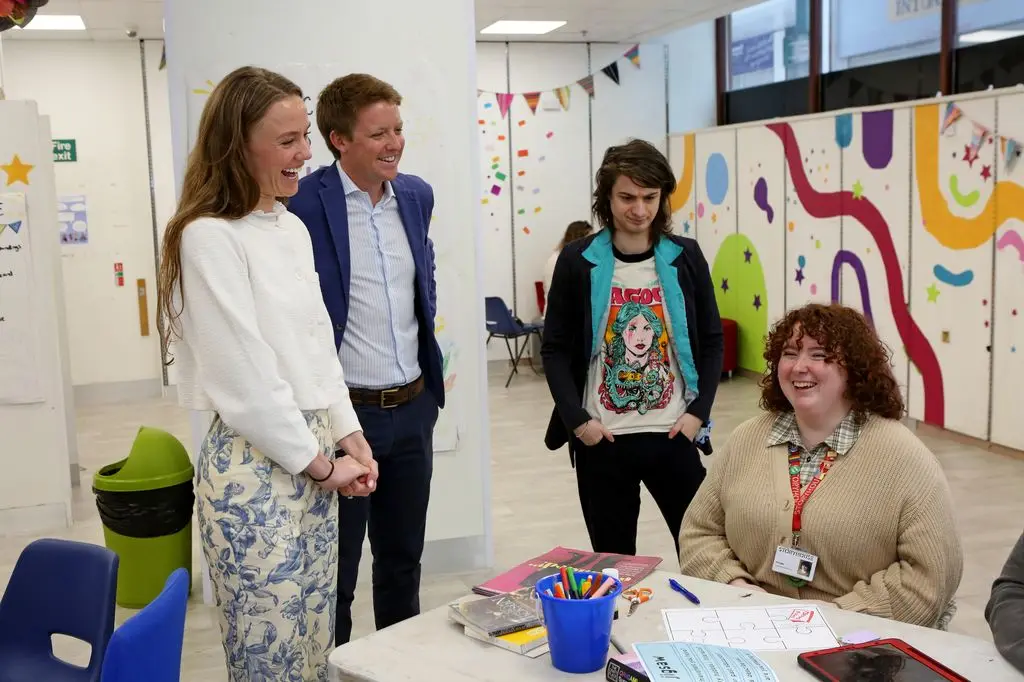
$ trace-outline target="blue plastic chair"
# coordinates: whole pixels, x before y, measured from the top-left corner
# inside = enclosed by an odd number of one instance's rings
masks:
[[[0,604],[0,682],[98,682],[104,656],[114,625],[118,556],[102,546],[57,539],[42,539],[30,543],[20,555]],[[91,644],[90,660],[85,668],[62,661],[54,655],[51,638],[54,634],[69,636]]]
[[[501,297],[485,297],[485,320],[488,333],[487,344],[493,337],[504,339],[512,365],[512,369],[504,387],[509,387],[513,375],[518,374],[517,367],[528,344],[524,342],[519,348],[517,353],[513,353],[510,341],[526,337],[527,341],[531,335],[536,334],[539,338],[543,332],[543,325],[525,323],[513,316],[511,311]]]
[[[190,574],[186,569],[180,568],[172,572],[160,594],[138,613],[126,621],[112,634],[103,663],[101,682],[180,682],[181,663],[186,612],[190,583]]]

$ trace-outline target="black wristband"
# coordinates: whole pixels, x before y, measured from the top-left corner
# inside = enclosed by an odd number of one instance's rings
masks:
[[[310,474],[310,478],[315,482],[319,483],[324,482],[330,478],[334,471],[335,464],[333,459],[330,463],[330,469],[328,473],[325,477],[319,479],[314,477]]]

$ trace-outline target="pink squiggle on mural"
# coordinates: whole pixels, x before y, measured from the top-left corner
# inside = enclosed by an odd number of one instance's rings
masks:
[[[1000,251],[1007,247],[1013,247],[1017,250],[1020,261],[1024,262],[1024,240],[1018,232],[1014,230],[1008,230],[997,240],[997,247]]]

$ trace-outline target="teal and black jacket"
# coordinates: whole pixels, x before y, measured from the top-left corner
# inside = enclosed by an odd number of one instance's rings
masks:
[[[609,229],[565,246],[557,261],[547,302],[542,354],[545,373],[555,405],[545,438],[546,447],[554,451],[569,442],[571,454],[574,449],[573,431],[591,418],[583,406],[588,373],[593,357],[600,351],[609,305],[616,258]],[[675,235],[660,237],[653,249],[656,267],[672,331],[673,350],[686,387],[687,411],[700,418],[706,428],[709,424],[710,414],[720,378],[723,359],[723,338],[721,321],[708,264],[695,240]],[[710,455],[710,443],[708,439],[701,448]]]

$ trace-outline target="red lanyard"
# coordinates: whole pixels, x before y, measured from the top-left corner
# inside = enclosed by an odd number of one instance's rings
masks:
[[[829,448],[819,466],[818,472],[801,494],[801,460],[799,447],[790,443],[788,461],[792,495],[794,500],[792,527],[793,537],[792,547],[798,547],[802,527],[801,522],[802,511],[809,498],[817,488],[831,467],[837,456],[835,451]]]

